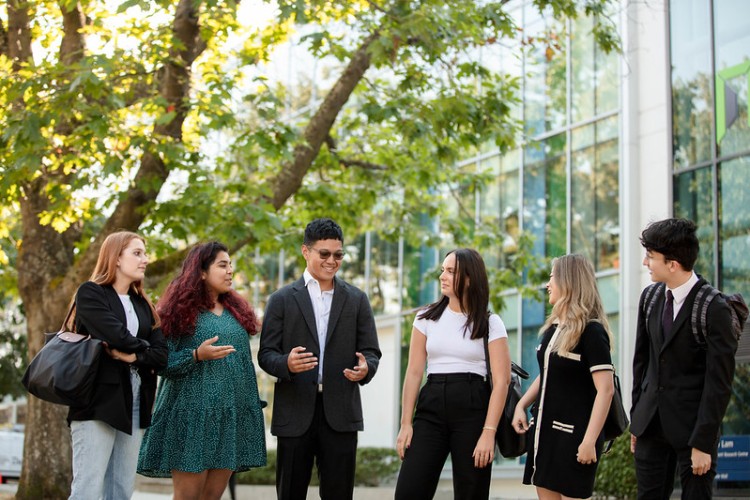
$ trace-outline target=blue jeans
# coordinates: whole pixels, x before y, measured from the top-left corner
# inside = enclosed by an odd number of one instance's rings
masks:
[[[133,495],[138,455],[144,431],[140,427],[139,417],[140,387],[140,378],[135,370],[131,368],[131,383],[133,391],[133,419],[132,436],[117,430],[100,420],[71,421],[71,429],[73,456],[73,478],[69,500],[118,500],[129,499]]]

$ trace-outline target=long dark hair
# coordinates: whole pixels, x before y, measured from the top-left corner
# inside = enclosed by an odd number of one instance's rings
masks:
[[[471,339],[479,339],[489,335],[489,285],[485,265],[481,256],[476,250],[467,248],[460,248],[447,253],[446,257],[454,253],[456,260],[456,266],[453,284],[454,292],[460,303],[461,311],[467,315],[467,320],[464,327],[464,334],[471,328]],[[449,303],[449,298],[444,295],[437,301],[429,305],[418,317],[422,319],[437,321],[442,315]]]
[[[214,262],[219,252],[228,252],[228,248],[218,241],[195,245],[187,255],[180,273],[168,286],[157,305],[157,309],[161,319],[162,329],[166,337],[178,338],[193,335],[199,312],[213,309],[215,305],[209,294],[202,277],[202,273],[207,271]],[[234,290],[218,295],[218,300],[234,317],[251,336],[258,332],[258,321],[255,313],[247,301]]]

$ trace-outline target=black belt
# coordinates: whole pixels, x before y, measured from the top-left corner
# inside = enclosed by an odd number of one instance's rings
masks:
[[[487,381],[487,377],[478,374],[472,373],[434,373],[428,375],[428,381],[433,382],[442,382],[465,381]]]

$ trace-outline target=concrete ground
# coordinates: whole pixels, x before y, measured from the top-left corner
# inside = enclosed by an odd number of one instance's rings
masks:
[[[491,487],[490,500],[529,500],[536,499],[534,488],[529,486],[522,485],[518,479],[495,479]],[[172,496],[171,480],[151,479],[138,476],[137,489],[131,500],[170,500]],[[236,492],[237,500],[276,500],[276,495],[274,486],[237,485]],[[356,487],[354,494],[354,500],[385,500],[393,498],[394,488],[390,487]],[[449,481],[441,483],[433,500],[453,500],[452,488]],[[17,486],[16,482],[0,485],[0,500],[13,500]],[[318,498],[317,488],[309,488],[307,500],[314,500]],[[222,500],[230,500],[229,492],[225,491]]]
[[[531,500],[537,498],[533,487],[522,485],[518,479],[512,479],[493,480],[490,495],[490,500]],[[138,490],[132,500],[171,500],[171,485],[168,481],[139,478]],[[275,488],[271,486],[237,485],[236,492],[237,500],[276,500]],[[354,494],[354,500],[383,500],[392,499],[394,495],[394,486],[384,487],[356,487]],[[441,483],[433,500],[453,500],[452,484],[448,481]],[[309,488],[307,500],[314,500],[319,498],[317,488]],[[228,489],[223,495],[222,500],[230,500]]]

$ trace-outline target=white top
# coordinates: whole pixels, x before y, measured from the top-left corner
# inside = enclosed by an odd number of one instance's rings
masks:
[[[475,373],[483,376],[487,375],[485,356],[484,343],[482,339],[471,340],[471,329],[465,331],[464,327],[468,317],[462,313],[456,313],[447,306],[441,317],[436,321],[418,318],[424,310],[419,311],[413,323],[414,328],[421,334],[426,335],[427,365],[427,373]],[[507,331],[500,317],[496,314],[491,314],[489,320],[489,343],[501,338],[507,338]]]
[[[674,289],[669,289],[667,286],[667,290],[671,290],[673,294],[673,319],[675,319],[687,297],[694,286],[699,280],[694,271],[690,278],[684,283]],[[665,290],[665,304],[666,302],[666,292]]]
[[[326,343],[328,326],[334,290],[325,291],[321,291],[320,284],[306,269],[303,274],[305,284],[311,299],[316,322],[317,331],[320,349],[320,353],[318,357],[318,383],[322,383],[324,351]]]
[[[138,317],[134,310],[133,304],[129,295],[122,295],[118,294],[124,308],[127,320],[127,328],[130,334],[135,337],[137,336],[139,325]]]

